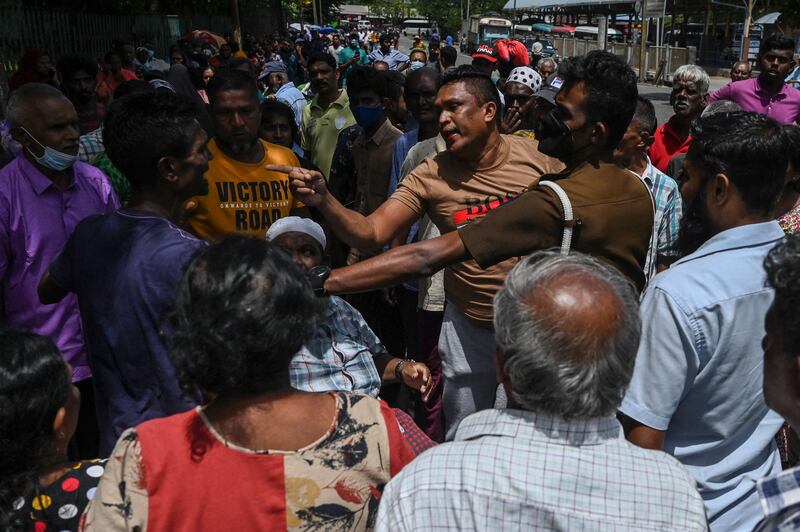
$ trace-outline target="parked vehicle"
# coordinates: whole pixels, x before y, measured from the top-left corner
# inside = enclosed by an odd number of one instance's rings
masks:
[[[498,15],[488,13],[484,14],[474,15],[470,17],[469,24],[466,48],[465,53],[472,54],[482,44],[493,45],[496,40],[511,38],[512,24],[510,20],[502,18]]]
[[[538,56],[539,58],[552,57],[557,57],[557,52],[551,40],[535,37],[531,38],[528,38],[523,41],[526,47],[530,52],[532,56]]]

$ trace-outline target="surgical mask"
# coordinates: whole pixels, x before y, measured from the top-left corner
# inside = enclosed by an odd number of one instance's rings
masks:
[[[410,69],[413,70],[417,70],[423,67],[424,67],[424,63],[420,61],[411,61],[410,65]]]
[[[351,40],[350,43],[350,47],[356,49],[354,48],[358,48],[359,42],[356,40]]]
[[[155,54],[155,51],[153,50],[148,50],[148,56],[150,59],[154,58]]]
[[[356,106],[352,108],[352,111],[357,124],[364,128],[369,128],[375,124],[383,115],[383,109],[380,105],[372,107],[362,106]]]
[[[29,148],[28,151],[37,163],[46,168],[56,171],[62,171],[73,166],[78,159],[77,155],[69,155],[44,145],[39,141],[23,127],[21,129],[32,139],[44,149],[44,153],[41,157],[37,157]]]

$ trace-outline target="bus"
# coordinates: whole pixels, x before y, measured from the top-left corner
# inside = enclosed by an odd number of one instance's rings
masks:
[[[471,54],[482,44],[493,45],[496,40],[503,39],[510,39],[512,31],[512,22],[497,15],[489,14],[479,14],[470,17],[467,41],[466,53]]]
[[[425,34],[430,35],[436,27],[436,23],[424,18],[410,18],[412,19],[407,19],[402,22],[403,31],[403,35],[414,35],[418,34],[422,35]]]

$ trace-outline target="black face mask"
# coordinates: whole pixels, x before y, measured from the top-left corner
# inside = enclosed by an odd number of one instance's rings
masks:
[[[539,143],[539,151],[544,154],[566,162],[572,154],[573,143],[572,130],[559,119],[555,115],[555,110],[543,115],[538,121],[536,125],[535,136]]]

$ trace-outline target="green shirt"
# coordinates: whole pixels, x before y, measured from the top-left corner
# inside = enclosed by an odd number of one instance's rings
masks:
[[[318,104],[318,96],[315,96],[311,104],[306,106],[303,115],[301,134],[301,146],[306,152],[311,154],[310,160],[320,169],[327,180],[328,177],[339,134],[344,129],[356,123],[349,106],[349,99],[345,90],[340,90],[340,96],[326,109],[322,109]]]
[[[348,46],[339,53],[339,65],[343,65],[351,59],[358,53],[360,57],[360,61],[358,61],[354,64],[366,65],[370,63],[369,59],[365,51],[362,48],[354,49]],[[343,84],[355,65],[350,65],[342,74]]]

